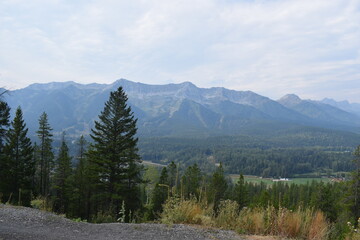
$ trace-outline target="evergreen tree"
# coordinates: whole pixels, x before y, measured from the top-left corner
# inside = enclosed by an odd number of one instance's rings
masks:
[[[178,178],[177,180],[178,176],[178,170],[176,165],[173,160],[167,167],[168,169],[169,181],[170,187],[175,187],[177,184]]]
[[[186,198],[190,198],[190,196],[194,196],[197,198],[199,198],[202,175],[200,169],[197,164],[193,164],[195,165],[190,166],[186,169],[184,174],[182,178],[183,178],[184,190],[184,195]]]
[[[50,173],[53,168],[53,162],[54,156],[52,150],[52,135],[51,133],[52,129],[49,124],[47,115],[44,111],[39,119],[39,128],[37,132],[36,132],[40,140],[39,151],[39,162],[37,163],[38,167],[37,168],[39,172],[37,174],[38,178],[37,183],[38,181],[38,193],[43,196],[47,197],[49,195],[50,183]]]
[[[110,93],[110,98],[105,104],[104,109],[99,116],[99,121],[95,121],[95,129],[91,130],[91,137],[93,140],[92,148],[89,152],[89,161],[91,161],[93,179],[96,187],[96,198],[103,211],[107,211],[114,216],[119,212],[122,201],[124,201],[127,210],[133,210],[139,207],[140,203],[139,194],[139,184],[142,183],[141,174],[140,156],[138,154],[137,144],[138,140],[135,136],[137,131],[136,124],[137,120],[134,117],[130,107],[126,105],[128,99],[121,86],[115,91]]]
[[[65,141],[65,133],[63,133],[61,145],[58,156],[56,160],[56,166],[54,174],[54,185],[53,187],[55,191],[54,198],[54,208],[55,212],[63,213],[67,213],[70,201],[71,195],[70,197],[72,191],[71,186],[70,180],[72,172],[71,162],[71,158],[69,154],[69,150],[67,145]]]
[[[80,217],[81,219],[85,219],[89,217],[88,215],[89,207],[89,187],[88,167],[86,155],[86,148],[87,142],[83,136],[81,136],[78,142],[78,150],[77,163],[74,174],[73,185],[73,195],[72,202],[73,216]]]
[[[30,205],[32,190],[33,189],[32,182],[35,171],[35,165],[33,161],[33,149],[31,141],[27,136],[28,130],[24,121],[22,111],[19,106],[16,111],[16,114],[6,135],[6,143],[4,147],[5,160],[5,164],[6,174],[3,174],[2,179],[6,186],[6,193],[10,198],[10,194],[12,194],[12,202],[21,205],[29,206]]]
[[[210,202],[213,202],[215,212],[217,212],[220,201],[224,199],[228,184],[225,178],[224,172],[221,162],[219,166],[217,169],[216,169],[212,176],[210,184],[210,194],[209,198]]]
[[[152,199],[152,211],[154,215],[155,215],[159,214],[162,210],[162,205],[166,200],[170,194],[170,192],[169,194],[170,188],[168,180],[168,173],[167,168],[164,167],[161,172],[160,178],[154,189]]]
[[[10,112],[10,108],[6,102],[0,100],[0,154],[1,152],[4,144],[4,140],[6,133],[7,129],[9,126]]]
[[[248,200],[248,193],[247,188],[245,184],[244,176],[241,173],[239,177],[239,178],[236,184],[235,183],[234,194],[234,199],[239,205],[239,207],[240,211],[243,207],[247,206]]]
[[[6,102],[0,100],[0,178],[3,179],[6,175],[7,173],[6,158],[3,151],[4,143],[7,130],[9,126],[10,113],[10,109]],[[0,181],[0,193],[4,192],[7,186],[5,186],[5,182],[4,181]],[[0,202],[6,199],[1,199],[1,195],[0,198]]]

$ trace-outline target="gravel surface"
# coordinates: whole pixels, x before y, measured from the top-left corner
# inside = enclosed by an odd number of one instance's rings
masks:
[[[83,240],[94,239],[105,240],[109,239],[113,240],[117,239],[132,240],[205,240],[243,240],[245,239],[231,231],[209,229],[179,224],[169,226],[161,224],[129,224],[121,223],[95,224],[79,222],[74,222],[61,216],[51,213],[30,208],[12,206],[0,204],[0,240],[24,239],[33,240],[72,239]]]

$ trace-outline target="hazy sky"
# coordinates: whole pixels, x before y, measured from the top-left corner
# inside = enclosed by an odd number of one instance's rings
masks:
[[[360,102],[360,0],[266,0],[262,1],[240,0],[95,0],[0,0],[0,85],[12,89],[21,88],[35,82],[68,81],[72,80],[81,83],[110,83],[120,78],[151,84],[176,83],[190,81],[200,87],[221,86],[238,90],[250,90],[274,99],[288,93],[295,93],[304,98],[320,99],[330,97],[339,100],[347,99],[353,102]]]

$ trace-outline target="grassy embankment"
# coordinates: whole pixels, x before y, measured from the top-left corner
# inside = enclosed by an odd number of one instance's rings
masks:
[[[220,203],[217,213],[214,212],[213,207],[194,199],[187,200],[183,200],[179,198],[172,198],[164,204],[164,210],[161,216],[161,222],[168,224],[180,223],[191,224],[196,224],[207,227],[214,227],[236,231],[242,234],[250,234],[272,236],[278,236],[282,238],[287,238],[319,240],[327,239],[330,232],[331,225],[330,225],[321,211],[315,211],[311,209],[299,209],[293,211],[283,208],[276,209],[271,206],[264,208],[256,208],[252,209],[246,208],[239,211],[239,207],[236,202],[229,200],[224,201]]]

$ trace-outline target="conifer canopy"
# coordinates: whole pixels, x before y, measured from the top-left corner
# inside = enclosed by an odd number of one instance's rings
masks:
[[[92,166],[92,176],[97,187],[97,199],[99,199],[98,205],[102,207],[104,211],[117,212],[123,200],[127,209],[135,209],[139,206],[138,186],[142,181],[140,176],[141,168],[137,145],[138,140],[135,135],[137,131],[136,125],[137,121],[134,117],[131,107],[127,105],[127,97],[122,87],[118,87],[117,91],[111,92],[109,100],[105,103],[105,107],[99,116],[99,120],[95,122],[95,127],[92,131],[91,137],[93,140],[89,153],[89,159]]]

